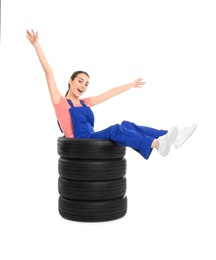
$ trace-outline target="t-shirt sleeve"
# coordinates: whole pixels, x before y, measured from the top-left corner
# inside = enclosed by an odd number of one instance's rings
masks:
[[[84,101],[87,106],[91,107],[91,99],[89,98],[83,98],[85,99],[81,99]]]

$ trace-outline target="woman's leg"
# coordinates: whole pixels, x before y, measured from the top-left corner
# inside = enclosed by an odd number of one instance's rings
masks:
[[[167,156],[171,148],[171,146],[175,141],[177,137],[178,133],[178,128],[176,127],[172,127],[169,131],[165,130],[159,130],[157,129],[144,126],[137,125],[131,122],[127,121],[123,121],[121,125],[125,126],[126,128],[140,133],[146,136],[150,136],[156,139],[153,140],[151,147],[157,149],[161,156]]]
[[[159,137],[164,135],[167,134],[168,131],[166,130],[159,130],[157,129],[144,126],[137,125],[131,122],[127,121],[124,121],[120,124],[122,125],[128,129],[136,131],[148,136],[154,137],[155,138],[159,138]]]
[[[113,141],[118,144],[123,146],[130,147],[141,154],[145,159],[148,159],[152,151],[152,144],[155,138],[156,137],[146,135],[143,133],[130,129],[127,128],[123,125],[116,124],[116,125],[111,126],[101,131],[95,132],[90,135],[91,140],[92,139],[108,139]]]

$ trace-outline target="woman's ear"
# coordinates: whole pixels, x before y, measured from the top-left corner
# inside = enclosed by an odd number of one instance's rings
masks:
[[[68,84],[69,89],[70,88],[73,81],[70,77]]]

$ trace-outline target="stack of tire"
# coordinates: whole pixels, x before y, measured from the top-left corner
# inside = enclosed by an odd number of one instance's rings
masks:
[[[59,199],[58,204],[59,213],[63,218],[74,221],[87,222],[98,222],[115,220],[121,218],[126,214],[127,210],[126,181],[126,160],[125,158],[126,148],[116,144],[109,140],[82,139],[59,137],[57,141],[57,148],[59,157],[58,164],[58,171],[59,175],[58,184]]]

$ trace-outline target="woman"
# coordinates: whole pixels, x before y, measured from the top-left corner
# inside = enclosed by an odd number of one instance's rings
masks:
[[[158,151],[161,156],[167,156],[173,144],[177,149],[189,138],[196,128],[196,123],[179,131],[176,126],[169,129],[169,131],[165,130],[160,130],[144,126],[140,126],[128,121],[124,121],[120,124],[116,124],[97,132],[94,131],[94,115],[90,107],[97,105],[107,100],[132,88],[137,88],[142,87],[145,83],[142,78],[137,79],[133,82],[125,85],[113,88],[97,96],[81,99],[79,98],[86,92],[90,78],[87,72],[81,71],[74,72],[71,77],[68,84],[68,90],[64,98],[57,88],[52,70],[43,52],[39,43],[39,34],[33,30],[27,30],[27,37],[29,41],[34,47],[45,74],[52,103],[54,107],[57,118],[61,128],[66,138],[78,138],[101,139],[109,139],[122,146],[130,147],[136,151],[147,160],[154,148]]]

